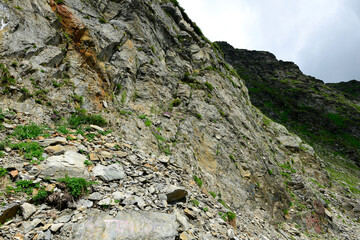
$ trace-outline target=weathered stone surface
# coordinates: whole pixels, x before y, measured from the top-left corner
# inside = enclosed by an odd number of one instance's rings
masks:
[[[112,181],[121,179],[125,177],[126,175],[123,169],[123,167],[118,164],[114,164],[107,166],[99,165],[95,166],[92,171],[95,177],[99,177],[105,181]]]
[[[160,158],[159,156],[159,161],[165,164],[169,163],[170,159],[168,156],[161,156]]]
[[[40,54],[35,56],[31,59],[34,66],[34,67],[38,67],[45,66],[54,67],[58,66],[61,62],[63,60],[64,56],[63,52],[62,52],[60,47],[51,46],[47,46]]]
[[[106,198],[98,202],[98,205],[101,206],[114,206],[115,204],[115,203],[114,199],[110,198]]]
[[[50,228],[51,231],[53,232],[57,232],[64,224],[65,223],[55,223],[57,224],[53,224]]]
[[[122,200],[126,198],[127,196],[125,193],[121,192],[114,192],[112,195],[112,196],[114,199],[115,200]]]
[[[194,239],[191,235],[186,232],[182,232],[179,237],[181,240],[190,240]]]
[[[65,153],[65,148],[61,145],[56,145],[54,146],[49,146],[44,149],[45,152],[50,155],[60,155]]]
[[[333,218],[333,214],[327,209],[325,209],[325,214],[328,218],[332,220]]]
[[[15,233],[14,239],[17,240],[24,240],[25,238],[26,237],[21,234],[17,233],[16,235]],[[0,238],[2,240],[4,239],[2,238]]]
[[[47,192],[51,192],[55,189],[56,185],[57,184],[50,184],[46,186],[45,189]]]
[[[65,144],[67,142],[66,138],[62,137],[55,137],[57,138],[46,139],[39,141],[39,145],[43,147],[46,147],[52,145],[61,144]]]
[[[185,216],[184,217],[178,209],[175,210],[175,215],[177,220],[182,226],[185,231],[187,231],[190,227],[191,226],[187,220]]]
[[[309,145],[305,143],[301,143],[300,148],[305,151],[309,153],[309,154],[313,156],[315,154],[315,150]]]
[[[56,219],[54,223],[56,224],[57,223],[66,223],[70,221],[72,216],[70,213],[69,215],[65,215],[60,217]]]
[[[132,218],[136,211],[145,222],[138,229],[149,229],[146,224],[159,221],[142,217],[142,211],[167,213],[177,217],[179,233],[163,239],[252,239],[264,236],[268,239],[308,239],[299,231],[322,229],[321,238],[356,239],[360,231],[351,220],[356,218],[357,199],[334,180],[331,190],[321,189],[308,179],[317,179],[325,187],[329,186],[329,177],[321,167],[321,160],[302,146],[294,153],[294,148],[281,146],[277,140],[278,136],[293,137],[283,126],[275,124],[252,106],[244,83],[224,61],[222,54],[199,34],[199,30],[173,1],[130,0],[122,1],[71,0],[55,5],[55,1],[35,0],[22,0],[18,9],[16,1],[0,4],[0,20],[4,19],[7,25],[0,33],[0,57],[10,76],[16,80],[16,84],[0,83],[0,99],[5,128],[0,128],[0,138],[5,140],[15,127],[33,122],[48,126],[49,139],[37,141],[46,146],[62,145],[66,151],[75,151],[85,156],[89,153],[92,164],[83,168],[98,183],[88,187],[89,192],[99,192],[101,197],[89,197],[96,200],[85,200],[90,196],[84,193],[75,200],[69,193],[69,186],[40,175],[40,169],[45,171],[47,159],[39,166],[24,158],[23,152],[9,148],[0,160],[0,166],[15,165],[6,169],[20,171],[16,179],[1,178],[5,186],[15,186],[18,179],[31,181],[53,192],[30,218],[43,220],[36,228],[26,234],[21,226],[25,222],[21,216],[14,217],[0,228],[0,235],[10,239],[18,232],[27,238],[50,239],[81,239],[73,234],[88,234],[83,239],[115,239],[138,228],[132,221],[122,225],[86,225],[87,217],[107,213],[110,221],[120,211],[128,211]],[[334,216],[340,215],[345,222],[322,218],[321,226],[308,226],[308,219],[294,218],[301,213],[297,205],[289,209],[292,222],[284,221],[284,212],[295,199],[307,209],[315,209],[314,200],[324,198],[331,202],[331,211]],[[68,128],[69,134],[60,133],[57,124],[64,124],[78,113],[78,108],[86,109],[86,116],[96,117],[88,120],[100,120],[99,114],[106,119],[108,126],[91,128],[84,124],[76,130]],[[236,222],[240,229],[235,231],[219,214],[229,212],[227,206],[237,215]],[[5,194],[10,196],[2,199],[6,206],[13,202],[21,203],[27,200],[25,194]],[[105,169],[119,161],[125,177],[114,176],[119,172],[107,174]],[[155,232],[131,237],[137,239],[160,239],[155,228]],[[272,74],[277,80],[287,73],[282,70]],[[203,182],[201,189],[192,179],[198,176]],[[164,191],[167,185],[177,185],[180,189]],[[60,172],[73,171],[74,167],[67,164]],[[65,134],[70,141],[51,139]],[[64,57],[63,61],[57,59],[60,48]],[[3,17],[5,4],[10,17]],[[77,231],[74,227],[83,224],[83,230]],[[0,78],[7,72],[0,67]],[[293,230],[295,224],[299,224],[302,229]],[[240,167],[251,173],[241,174]],[[112,129],[112,134],[98,133]],[[73,177],[83,177],[77,170]],[[289,166],[278,166],[289,161]],[[105,235],[113,230],[117,233]],[[64,165],[63,158],[58,164]],[[214,192],[208,195],[205,190]]]
[[[293,149],[297,151],[299,151],[300,147],[299,148],[299,143],[295,137],[291,136],[280,136],[276,138],[278,139],[276,140],[280,141],[278,142],[287,148]]]
[[[93,206],[93,202],[88,200],[82,199],[77,202],[77,206],[81,208],[82,207],[89,208]]]
[[[122,204],[128,205],[132,205],[137,204],[142,210],[146,205],[146,204],[144,200],[140,197],[136,196],[127,196],[129,197],[125,197],[127,198],[123,200]]]
[[[85,222],[74,224],[71,235],[72,239],[104,239],[104,235],[108,239],[120,240],[123,239],[133,240],[144,239],[153,240],[174,239],[178,232],[177,230],[179,226],[174,215],[161,213],[149,212],[119,212],[114,218],[104,213],[92,214]]]
[[[115,147],[117,145],[114,143],[107,143],[103,145],[106,146],[104,147],[111,149]]]
[[[251,175],[251,172],[249,170],[245,170],[241,167],[240,166],[240,170],[241,176],[245,179],[250,179]]]
[[[70,177],[79,177],[87,179],[89,178],[89,174],[85,167],[84,162],[87,157],[74,151],[66,151],[64,155],[56,156],[49,157],[46,161],[37,168],[41,170],[40,176],[43,178],[48,177],[55,179],[66,177],[64,176],[67,175]]]
[[[105,151],[101,151],[100,153],[103,158],[108,159],[112,158],[112,154],[109,152]]]
[[[26,220],[32,216],[36,211],[36,207],[34,205],[27,203],[23,203],[25,204],[22,204],[20,208],[24,219]]]
[[[188,217],[188,218],[193,220],[197,218],[195,213],[187,208],[184,210],[185,215]]]
[[[90,127],[98,131],[100,131],[104,132],[105,130],[102,128],[96,125],[90,125]]]
[[[91,153],[90,152],[89,157],[91,161],[95,161],[99,160],[99,156],[98,158],[97,154],[93,153]]]
[[[128,153],[120,151],[116,151],[115,153],[117,156],[122,158],[128,156]]]
[[[98,192],[95,192],[91,194],[88,198],[90,200],[97,201],[103,199],[103,195],[102,194]]]
[[[41,220],[39,219],[35,219],[31,221],[26,221],[22,223],[22,227],[23,227],[25,233],[27,233],[33,229],[39,224],[41,223]]]

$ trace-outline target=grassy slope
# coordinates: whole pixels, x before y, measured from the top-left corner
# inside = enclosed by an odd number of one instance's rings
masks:
[[[227,61],[236,69],[238,73],[245,81],[249,91],[252,103],[268,116],[274,120],[284,125],[311,144],[327,162],[327,169],[335,180],[343,184],[347,184],[352,193],[360,193],[360,121],[360,108],[358,102],[339,91],[310,76],[304,75],[295,64],[276,60],[275,56],[269,53],[243,50],[236,50],[226,43],[218,42]]]

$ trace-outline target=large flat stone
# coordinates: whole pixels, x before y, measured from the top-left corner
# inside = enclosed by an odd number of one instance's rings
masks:
[[[36,212],[36,207],[34,205],[27,203],[25,203],[21,205],[20,208],[22,212],[22,214],[25,220],[26,220]]]
[[[99,177],[103,180],[105,181],[109,181],[118,180],[123,178],[127,176],[126,175],[123,169],[123,167],[118,164],[113,164],[108,166],[98,165],[95,167],[94,167],[92,171],[93,171],[95,177]]]
[[[64,57],[64,55],[61,49],[61,48],[53,46],[47,46],[44,50],[37,55],[32,58],[31,60],[33,65],[37,67],[44,66],[55,67],[59,65],[63,59]]]
[[[78,177],[82,178],[89,179],[89,174],[84,163],[86,156],[78,153],[74,151],[66,151],[64,155],[50,157],[46,160],[44,164],[39,165],[37,168],[41,170],[40,177],[44,178],[49,177],[56,179],[65,177],[66,174],[70,177]]]
[[[70,238],[73,239],[82,239],[86,240],[93,239],[105,239],[120,240],[124,239],[129,240],[136,240],[140,239],[145,240],[167,240],[174,239],[178,234],[178,230],[179,225],[176,221],[175,215],[162,213],[150,212],[121,212],[114,218],[104,213],[91,214],[88,219],[81,223],[74,224]]]
[[[43,147],[45,147],[58,144],[66,144],[67,142],[66,138],[62,137],[55,137],[57,138],[46,139],[38,141],[39,145]]]
[[[284,147],[295,150],[295,151],[299,151],[300,150],[299,143],[298,139],[292,136],[286,136],[285,135],[277,137],[278,142],[284,146]],[[301,140],[300,141],[301,143]]]

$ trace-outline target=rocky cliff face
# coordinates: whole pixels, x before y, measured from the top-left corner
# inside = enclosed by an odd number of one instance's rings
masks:
[[[327,85],[340,91],[346,94],[347,98],[353,98],[357,100],[358,101],[360,101],[360,82],[356,80],[352,80],[347,82],[333,83],[327,83]]]
[[[343,92],[338,88],[344,84],[325,84],[321,81],[309,76],[304,75],[294,63],[288,62],[278,61],[273,54],[266,52],[251,51],[235,49],[226,43],[219,43],[225,55],[225,59],[237,69],[240,76],[244,79],[249,90],[252,102],[270,117],[285,125],[295,132],[309,141],[321,146],[317,150],[324,148],[328,148],[333,151],[343,154],[359,166],[360,126],[360,104],[356,98],[356,80],[354,83],[350,82],[345,85],[353,85],[354,96],[350,97],[350,93]],[[337,86],[338,91],[332,86]]]
[[[27,0],[2,2],[0,10],[3,26],[0,34],[2,122],[1,135],[1,164],[2,188],[1,231],[4,239],[157,239],[305,239],[320,234],[327,238],[356,238],[358,234],[358,199],[339,183],[330,180],[322,162],[311,147],[284,127],[271,121],[252,105],[243,80],[225,63],[217,46],[208,41],[175,1],[125,0],[121,1],[64,1]]]

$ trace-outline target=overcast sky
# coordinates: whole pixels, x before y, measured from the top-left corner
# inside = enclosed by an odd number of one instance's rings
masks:
[[[311,75],[326,82],[333,82],[346,81],[354,79],[360,80],[360,0],[178,0],[191,19],[196,22],[206,36],[212,41],[226,41],[235,47],[256,50],[264,50],[274,53],[279,60],[293,61],[298,65],[304,74]]]

